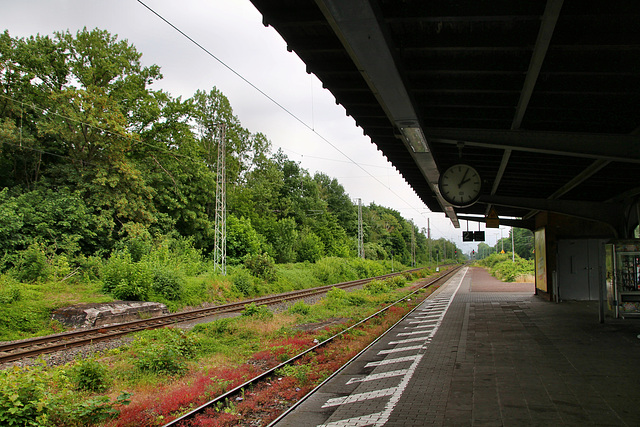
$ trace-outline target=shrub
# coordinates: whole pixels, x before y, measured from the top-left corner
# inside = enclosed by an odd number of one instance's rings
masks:
[[[367,299],[361,295],[360,295],[356,293],[351,293],[347,295],[347,303],[352,306],[362,306],[366,304],[367,304]]]
[[[521,258],[516,254],[515,257],[515,262],[510,253],[505,254],[493,254],[486,258],[478,262],[478,264],[489,269],[490,273],[501,280],[508,282],[511,282],[521,275],[534,274],[534,265],[533,260],[525,260]]]
[[[329,257],[319,260],[313,267],[313,274],[324,284],[334,284],[346,281],[358,279],[358,275],[355,269],[351,267],[345,259],[333,257]]]
[[[134,363],[138,370],[160,374],[167,374],[171,375],[184,373],[187,370],[186,361],[194,357],[197,351],[198,345],[192,335],[180,329],[174,328],[165,328],[156,330],[141,332],[136,338],[134,348],[141,349]]]
[[[30,367],[9,369],[0,371],[0,426],[75,426],[94,425],[117,416],[119,412],[117,406],[130,404],[131,393],[124,392],[113,401],[106,396],[91,398],[79,402],[70,390],[70,382],[64,371],[59,369],[47,369],[42,365],[35,365]]]
[[[33,368],[7,370],[0,371],[0,425],[33,426],[47,425],[49,408],[51,403],[46,382],[47,375],[40,365]]]
[[[110,386],[110,380],[108,376],[108,372],[105,366],[94,359],[88,359],[78,363],[71,369],[70,376],[75,385],[78,390],[85,390],[95,392],[103,392]]]
[[[129,252],[125,250],[114,254],[110,257],[103,270],[103,290],[108,293],[112,294],[115,298],[125,300],[136,300],[143,301],[148,299],[153,283],[153,274],[149,264],[143,261],[138,262],[134,262]]]
[[[19,253],[18,259],[15,266],[14,265],[13,273],[17,280],[24,282],[46,281],[49,277],[51,273],[50,268],[45,251],[43,246],[38,244],[32,244],[25,250]]]
[[[255,317],[260,319],[265,320],[272,318],[273,314],[271,310],[265,305],[261,305],[259,306],[254,303],[251,303],[247,305],[246,304],[241,316]]]
[[[299,238],[296,243],[297,253],[297,258],[299,262],[309,261],[310,262],[315,262],[321,258],[325,251],[325,248],[321,238],[310,230],[306,229],[299,236]]]
[[[134,365],[140,370],[160,374],[165,374],[172,375],[186,373],[186,362],[184,357],[174,348],[163,346],[152,346],[142,351]]]
[[[303,301],[299,300],[288,308],[288,312],[291,314],[299,314],[304,316],[305,315],[309,314],[311,307]]]
[[[266,253],[251,255],[245,260],[244,264],[247,269],[253,276],[258,277],[268,282],[276,281],[277,277],[277,268],[276,270],[274,259]]]
[[[372,280],[364,285],[363,288],[366,292],[372,295],[377,295],[383,293],[389,292],[390,290],[389,286],[387,285],[385,281],[376,280]]]
[[[153,277],[153,291],[157,294],[173,301],[178,300],[182,297],[183,291],[183,284],[184,280],[180,274],[176,271],[168,268],[159,268],[155,270]]]
[[[401,276],[396,276],[386,279],[385,281],[389,286],[391,288],[401,288],[407,285],[407,279],[405,275],[399,275]]]
[[[247,296],[256,295],[258,291],[254,284],[254,279],[252,275],[247,270],[243,268],[238,268],[231,276],[231,280],[233,285],[242,295]]]

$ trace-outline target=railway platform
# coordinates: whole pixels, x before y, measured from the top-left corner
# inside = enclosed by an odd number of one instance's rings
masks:
[[[416,310],[354,361],[289,413],[273,424],[279,427],[326,426],[340,427],[375,426],[638,426],[640,420],[640,320],[598,322],[597,302],[567,302],[555,304],[535,296],[533,284],[505,284],[491,277],[483,269],[464,267],[434,293]]]

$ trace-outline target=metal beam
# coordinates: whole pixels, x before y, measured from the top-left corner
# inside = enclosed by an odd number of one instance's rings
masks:
[[[558,199],[581,184],[610,163],[610,161],[604,160],[596,160],[589,166],[583,170],[583,171],[557,190],[548,197],[548,199]],[[540,211],[534,210],[525,215],[524,218],[528,218],[532,217]]]
[[[423,131],[428,141],[452,144],[458,144],[461,140],[465,145],[501,149],[509,149],[528,152],[535,152],[576,157],[599,159],[629,163],[640,163],[640,135],[591,134],[575,133],[526,131],[448,128],[430,128]]]
[[[511,128],[513,130],[519,129],[525,114],[549,46],[560,12],[564,0],[548,0],[544,13],[536,42],[525,80]]]
[[[478,202],[508,207],[552,212],[585,219],[603,222],[612,226],[616,230],[622,230],[625,222],[624,205],[620,203],[604,203],[580,201],[542,199],[521,197],[489,196],[482,196]]]
[[[383,27],[368,0],[315,0],[318,6],[342,44],[391,122],[397,127],[400,135],[405,128],[420,129],[421,123],[397,66]],[[460,226],[452,206],[443,199],[438,189],[439,171],[427,143],[425,141],[425,152],[416,152],[411,147],[406,137],[402,137],[404,148],[409,152],[420,169],[429,186],[436,196],[441,207],[455,226]]]
[[[535,219],[513,218],[500,218],[500,225],[513,226],[513,227],[524,228],[531,230],[535,229]],[[473,221],[482,223],[486,223],[486,217],[469,216],[463,215],[458,215],[458,219],[461,220]]]

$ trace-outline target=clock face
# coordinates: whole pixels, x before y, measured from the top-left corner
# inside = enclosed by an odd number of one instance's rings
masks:
[[[439,187],[441,194],[446,201],[457,207],[464,207],[472,205],[479,198],[481,187],[481,179],[477,171],[471,166],[464,164],[458,164],[450,167],[440,176],[439,183]]]

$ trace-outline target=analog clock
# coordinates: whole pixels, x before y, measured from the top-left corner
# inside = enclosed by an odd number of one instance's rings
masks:
[[[481,184],[481,179],[477,171],[472,167],[466,164],[457,164],[450,167],[443,173],[440,176],[438,185],[442,196],[446,201],[457,207],[464,207],[469,206],[476,202],[480,196]]]

